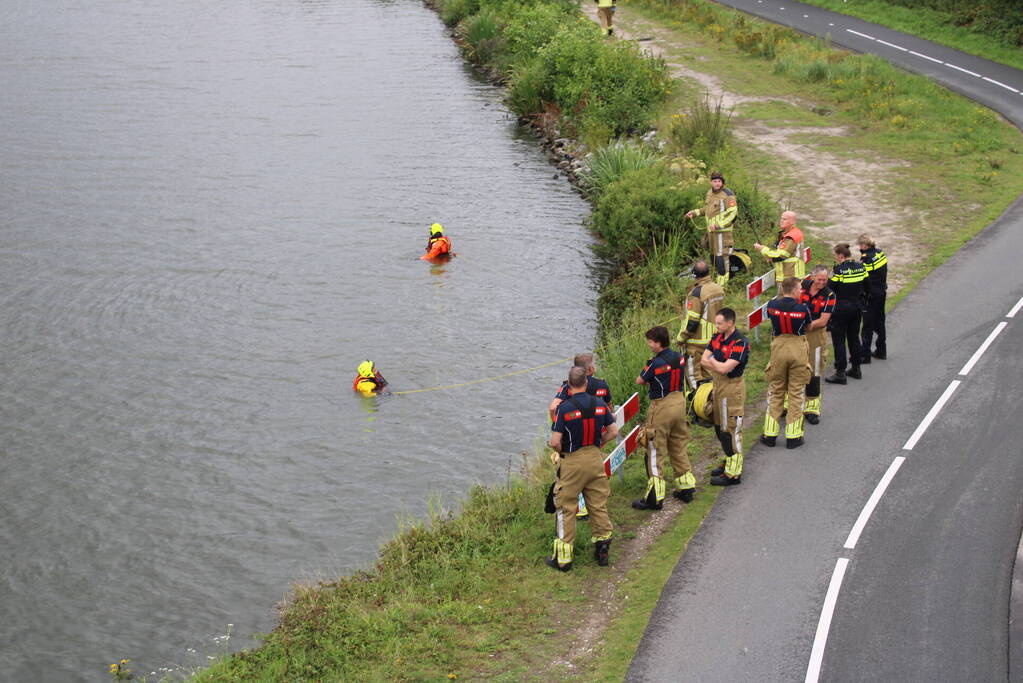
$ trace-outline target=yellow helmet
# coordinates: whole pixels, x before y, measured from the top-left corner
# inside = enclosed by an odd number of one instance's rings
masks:
[[[431,236],[442,233],[443,231],[443,226],[438,223],[433,223],[430,227],[430,232]]]
[[[729,257],[729,271],[732,276],[738,273],[747,272],[751,271],[752,267],[752,259],[745,250],[735,250]]]
[[[703,426],[708,426],[712,423],[713,417],[713,405],[712,390],[713,386],[712,382],[706,381],[697,386],[696,390],[692,393],[691,404],[691,410],[696,421]]]
[[[358,365],[357,372],[360,377],[369,378],[373,378],[375,373],[374,362],[367,360]]]

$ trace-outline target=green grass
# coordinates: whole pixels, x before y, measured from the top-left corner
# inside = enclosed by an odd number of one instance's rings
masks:
[[[967,27],[954,25],[949,14],[924,7],[905,7],[878,0],[802,0],[809,4],[852,16],[913,35],[953,48],[1023,70],[1023,50],[1016,46],[1009,45],[995,37],[974,31]]]

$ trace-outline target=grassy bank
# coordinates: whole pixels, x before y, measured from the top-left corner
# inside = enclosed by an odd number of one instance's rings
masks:
[[[587,522],[579,525],[576,568],[569,574],[554,573],[541,563],[552,541],[552,520],[541,509],[553,472],[540,452],[526,455],[522,476],[501,487],[472,489],[458,511],[435,506],[428,520],[408,521],[382,549],[376,566],[340,580],[296,586],[281,612],[281,621],[257,649],[228,657],[194,677],[198,681],[403,680],[578,678],[621,680],[665,580],[718,493],[702,487],[693,505],[685,506],[639,557],[622,550],[638,543],[651,518],[628,505],[645,487],[645,472],[638,458],[626,463],[623,482],[612,481],[611,515],[616,527],[610,570],[594,563]],[[701,202],[709,168],[722,169],[741,201],[736,237],[739,248],[770,239],[780,206],[760,189],[762,176],[773,171],[770,159],[736,141],[729,114],[670,76],[664,62],[643,55],[635,46],[604,39],[590,22],[580,20],[575,3],[558,1],[440,0],[436,9],[455,32],[467,56],[508,85],[509,104],[519,115],[555,133],[584,141],[590,152],[584,187],[594,206],[590,227],[599,239],[598,252],[614,265],[601,295],[600,370],[620,400],[634,391],[633,379],[649,355],[641,333],[653,324],[667,322],[675,332],[686,282],[678,277],[700,249],[697,229],[681,215]],[[798,93],[830,104],[831,116],[859,121],[849,152],[909,157],[939,170],[906,179],[912,202],[941,196],[953,215],[973,197],[973,216],[956,230],[952,220],[929,228],[946,250],[973,234],[1020,190],[1018,152],[1007,128],[988,113],[879,62],[830,50],[827,45],[700,3],[641,2],[645,12],[681,30],[683,25],[707,42],[700,52],[719,74],[746,80],[746,88]],[[616,583],[606,629],[597,635],[594,653],[569,662],[569,645],[594,616],[609,583]],[[765,342],[755,346],[747,377],[751,404],[759,404],[764,388]],[[701,475],[717,450],[709,430],[695,428],[690,453]],[[764,105],[739,115],[781,119],[807,115],[778,106]],[[748,311],[740,281],[730,285],[726,302],[741,312]],[[618,141],[656,124],[660,134],[657,142]],[[815,254],[826,255],[828,245],[810,242]],[[1011,175],[1006,188],[984,188]],[[767,268],[756,258],[756,274]]]
[[[852,16],[897,30],[1023,70],[1023,7],[1017,2],[977,2],[956,4],[947,0],[933,0],[929,2],[913,2],[905,0],[802,0],[809,4]]]

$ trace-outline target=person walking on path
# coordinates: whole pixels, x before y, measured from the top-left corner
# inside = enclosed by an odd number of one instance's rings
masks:
[[[605,35],[609,36],[613,35],[613,15],[616,9],[615,0],[595,0],[598,6],[597,13],[601,28]]]

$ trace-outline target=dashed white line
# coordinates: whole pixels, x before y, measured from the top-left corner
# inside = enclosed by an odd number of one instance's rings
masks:
[[[977,73],[955,65],[947,62],[944,64],[949,67],[979,78],[983,76]]]
[[[855,35],[872,40],[876,40],[874,37],[866,34],[855,31],[851,29],[846,29],[846,31]]]
[[[984,76],[982,79],[993,84],[1011,91],[1015,93],[1019,93],[1020,91],[1013,87],[990,78]]]
[[[1014,318],[1016,314],[1023,306],[1023,296],[1013,307],[1006,316],[1006,317],[1010,318]]]
[[[904,450],[912,450],[913,448],[956,389],[961,384],[961,380],[953,380],[916,429],[903,447]]]
[[[902,51],[904,52],[908,52],[908,49],[900,46],[880,39],[876,39],[876,42]]]
[[[914,55],[939,64],[945,64],[942,60],[937,59],[927,55],[910,50],[908,53]]]
[[[812,649],[811,655],[806,674],[805,683],[818,683],[826,643],[835,606],[847,566],[849,562],[849,558],[838,558],[825,598]]]
[[[834,25],[834,23],[829,23],[828,25],[833,27]]]
[[[868,500],[856,521],[845,543],[844,548],[849,549],[854,549],[859,537],[877,504],[900,467],[906,458],[902,456],[897,456],[881,479]]]
[[[971,370],[998,335],[1009,323],[1002,321],[995,328],[959,372],[959,375],[966,376]]]

